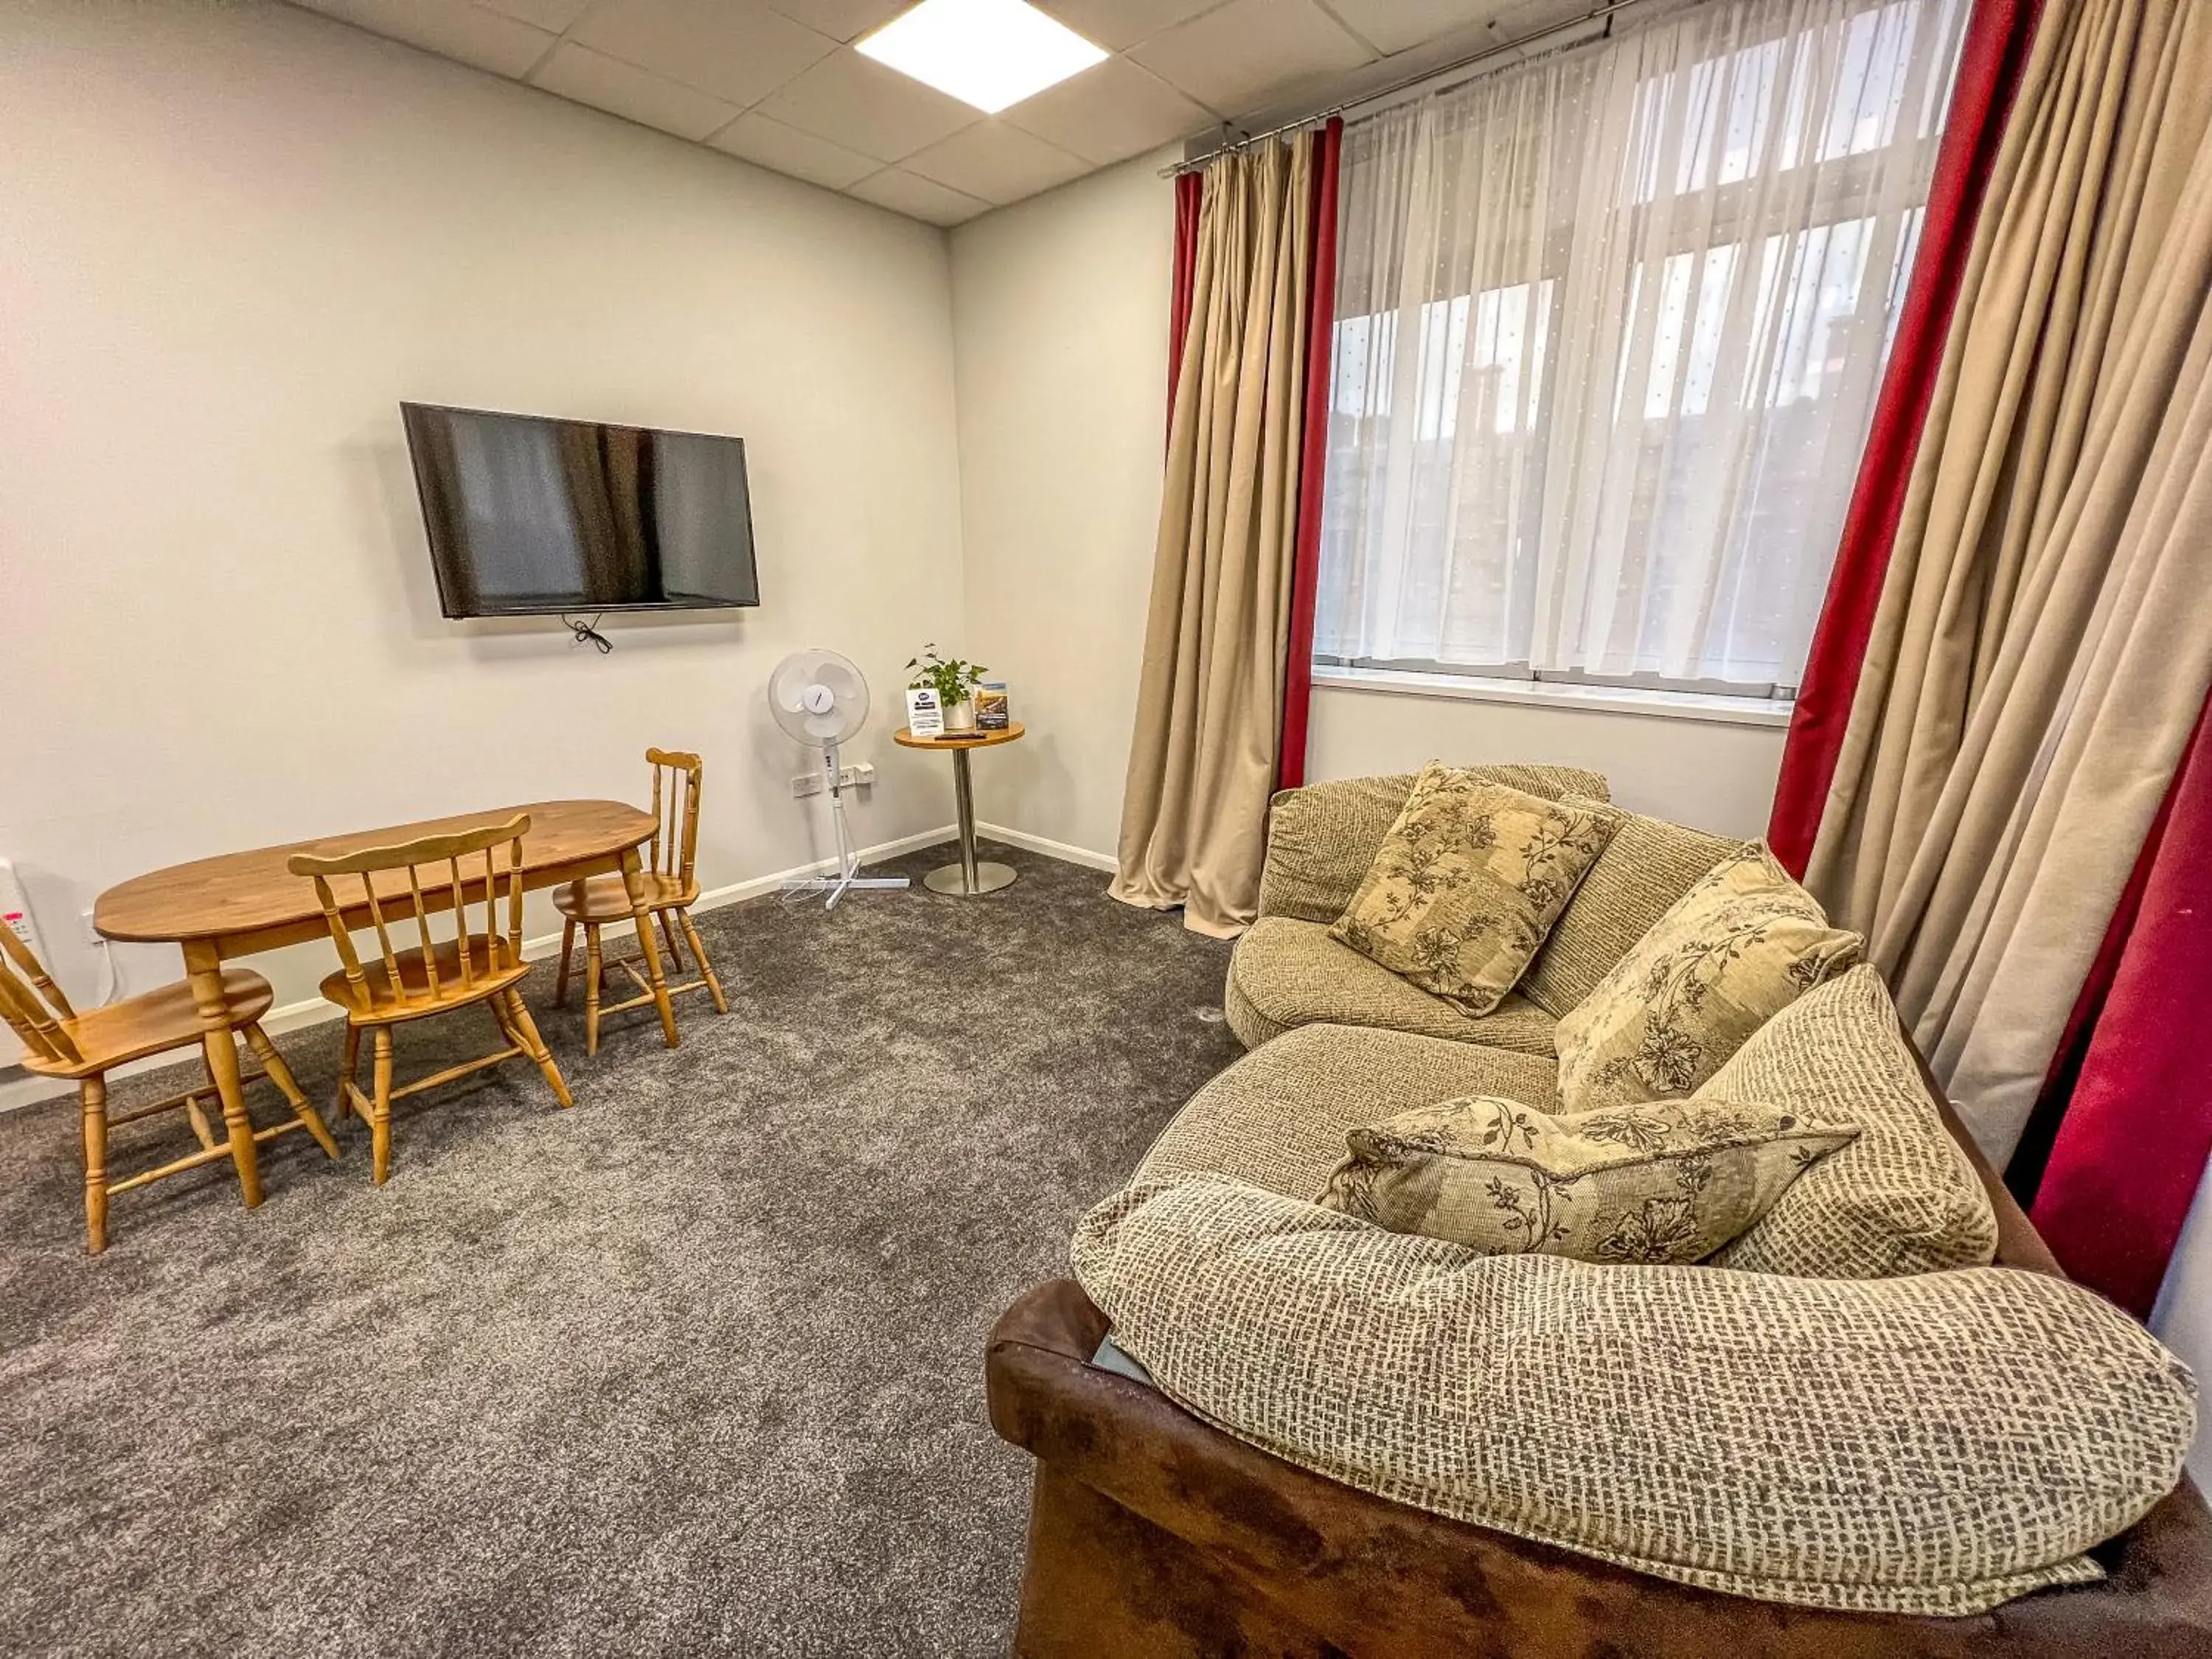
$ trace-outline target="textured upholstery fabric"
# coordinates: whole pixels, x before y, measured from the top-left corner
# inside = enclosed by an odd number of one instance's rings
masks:
[[[1805,1170],[1855,1138],[1856,1129],[1819,1127],[1775,1106],[1717,1101],[1645,1103],[1560,1119],[1498,1097],[1474,1097],[1417,1107],[1347,1133],[1349,1151],[1318,1202],[1389,1230],[1455,1243],[1485,1254],[1548,1254],[1589,1261],[1674,1264],[1698,1261],[1745,1231]]]
[[[1574,894],[1520,985],[1522,994],[1555,1018],[1563,1018],[1589,996],[1606,975],[1687,891],[1725,859],[1741,850],[1745,843],[1614,807],[1618,818],[1613,836]],[[1588,799],[1570,795],[1562,799],[1569,805]]]
[[[1331,937],[1470,1015],[1486,1015],[1515,987],[1586,872],[1611,837],[1616,814],[1596,804],[1571,808],[1437,763],[1425,768]]]
[[[1316,1025],[1297,1029],[1241,1059],[1200,1089],[1158,1137],[1137,1173],[1139,1181],[1164,1178],[1188,1172],[1215,1173],[1303,1200],[1317,1194],[1346,1152],[1346,1131],[1414,1107],[1458,1096],[1500,1095],[1547,1107],[1554,1100],[1551,1061],[1460,1042],[1373,1029]]]
[[[1492,1013],[1476,1018],[1427,993],[1334,939],[1325,924],[1264,915],[1237,942],[1228,972],[1224,1008],[1231,1027],[1248,1047],[1255,1047],[1294,1027],[1318,1023],[1367,1025],[1551,1057],[1554,1020],[1516,992],[1505,996]]]
[[[1754,843],[1696,883],[1559,1025],[1554,1044],[1560,1060],[1559,1089],[1567,1110],[1577,1111],[1686,1094],[1707,1080],[1749,1036],[1802,992],[1858,960],[1859,937],[1829,927],[1817,902],[1786,875],[1762,844]]]
[[[1414,774],[1326,781],[1276,793],[1271,803],[1259,913],[1331,924],[1340,915],[1362,881],[1413,787]],[[1478,776],[1553,800],[1571,793],[1603,802],[1608,794],[1602,775],[1576,768],[1506,764],[1467,768]]]
[[[1757,1031],[1698,1093],[1698,1099],[1756,1101],[1800,1113],[1809,1121],[1850,1122],[1862,1131],[1856,1140],[1805,1174],[1753,1228],[1717,1257],[1715,1264],[1751,1272],[1823,1278],[1878,1278],[1987,1263],[1997,1247],[1996,1218],[1981,1183],[1927,1091],[1883,982],[1873,967],[1861,965],[1798,999]]]
[[[1136,1185],[1087,1216],[1072,1247],[1075,1274],[1166,1394],[1194,1413],[1279,1456],[1377,1495],[1708,1589],[1813,1607],[1964,1615],[2045,1586],[2093,1581],[2100,1571],[2081,1552],[2129,1527],[2177,1483],[2195,1427],[2194,1387],[2185,1368],[2145,1332],[2090,1293],[2045,1275],[1991,1267],[1883,1281],[1805,1281],[1694,1267],[1616,1267],[1547,1256],[1480,1256],[1439,1241],[1406,1237],[1239,1182],[1188,1176],[1167,1187]]]

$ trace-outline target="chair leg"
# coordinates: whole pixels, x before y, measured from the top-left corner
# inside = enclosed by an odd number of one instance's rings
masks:
[[[106,1133],[105,1077],[95,1075],[81,1079],[85,1200],[88,1254],[100,1254],[106,1246],[107,1183],[106,1168]]]
[[[339,1151],[323,1120],[303,1095],[293,1074],[262,1026],[255,1021],[244,1027],[247,1042],[265,1071],[326,1155],[335,1161]]]
[[[337,1094],[337,1115],[341,1121],[352,1114],[353,1109],[347,1086],[353,1082],[357,1073],[362,1028],[349,1020],[344,1042],[344,1048]]]
[[[727,1005],[723,989],[709,962],[696,929],[687,910],[680,910],[676,913],[694,958],[697,963],[718,1014],[728,1012]]]
[[[553,1002],[556,1007],[564,1007],[570,980],[576,925],[574,917],[564,917],[560,960]]]
[[[521,1050],[523,1046],[506,1008],[504,996],[495,995],[483,1005],[493,1018],[503,1043]]]
[[[390,1115],[392,1067],[392,1034],[390,1026],[378,1026],[374,1034],[374,1089],[370,1120],[372,1139],[373,1179],[375,1184],[383,1185],[388,1177],[390,1159]]]
[[[537,1065],[563,1109],[573,1105],[573,1098],[551,1055],[542,1039],[518,990],[511,988],[502,994],[509,1018],[524,1048]]]
[[[595,1056],[599,1047],[599,1019],[603,966],[600,926],[594,922],[586,922],[586,1048],[587,1057]]]
[[[677,931],[671,912],[663,909],[659,914],[661,930],[670,952],[672,967],[679,973],[683,970],[684,959],[678,944]]]

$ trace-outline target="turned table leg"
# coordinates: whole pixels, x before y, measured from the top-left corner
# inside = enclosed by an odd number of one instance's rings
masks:
[[[666,1047],[677,1047],[679,1041],[671,997],[667,988],[643,877],[641,862],[635,848],[625,850],[621,856],[622,873],[633,912],[652,995],[660,1019]]]
[[[239,1058],[223,989],[220,952],[213,941],[192,940],[183,944],[185,963],[201,1026],[207,1066],[220,1098],[228,1133],[228,1145],[246,1208],[258,1206],[263,1198],[256,1146],[243,1095]]]

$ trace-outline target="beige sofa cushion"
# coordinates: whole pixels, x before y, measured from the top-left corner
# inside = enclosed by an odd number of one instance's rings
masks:
[[[1486,1015],[1514,988],[1579,883],[1612,835],[1615,815],[1601,804],[1571,807],[1433,763],[1423,770],[1352,900],[1329,936],[1468,1014]]]
[[[1706,1081],[1750,1035],[1803,992],[1858,960],[1859,936],[1831,927],[1817,902],[1790,878],[1762,845],[1753,843],[1698,881],[1559,1025],[1555,1033],[1561,1097],[1569,1112],[1686,1095]]]
[[[1550,1056],[1555,1020],[1517,993],[1507,994],[1490,1014],[1474,1017],[1413,985],[1330,937],[1328,926],[1279,916],[1261,916],[1237,943],[1228,972],[1224,1008],[1232,1029],[1247,1047],[1255,1048],[1295,1026],[1324,1023],[1373,1026]]]
[[[1854,1128],[1813,1126],[1781,1108],[1732,1101],[1642,1103],[1604,1111],[1558,1118],[1510,1099],[1475,1096],[1413,1109],[1347,1133],[1350,1156],[1336,1169],[1318,1202],[1389,1230],[1457,1243],[1486,1254],[1541,1253],[1592,1261],[1681,1264],[1702,1260],[1748,1229],[1804,1170],[1856,1137]]]
[[[1314,1025],[1299,1028],[1242,1058],[1197,1091],[1158,1138],[1137,1172],[1140,1181],[1195,1172],[1215,1173],[1305,1200],[1319,1191],[1346,1152],[1347,1131],[1412,1108],[1462,1095],[1500,1095],[1547,1108],[1554,1100],[1552,1061],[1450,1041],[1358,1027]]]
[[[1752,1100],[1784,1107],[1814,1122],[1849,1123],[1860,1128],[1858,1139],[1807,1173],[1755,1225],[1716,1258],[1716,1264],[1745,1271],[1822,1278],[1877,1278],[1986,1264],[1997,1244],[1997,1221],[1982,1182],[1942,1119],[1905,1041],[1887,990],[1875,969],[1862,965],[1799,998],[1754,1034],[1698,1093],[1698,1100]]]
[[[1380,846],[1411,792],[1414,774],[1324,781],[1278,793],[1271,801],[1259,913],[1331,924],[1341,915],[1371,866]],[[1577,768],[1506,764],[1467,768],[1476,775],[1551,799],[1571,793],[1604,801],[1608,788],[1602,775]]]
[[[1544,1255],[1480,1255],[1444,1242],[1402,1235],[1250,1186],[1203,1176],[1126,1191],[1085,1218],[1071,1251],[1077,1278],[1113,1322],[1114,1337],[1176,1402],[1267,1452],[1382,1497],[1694,1586],[1808,1607],[1917,1614],[1972,1614],[2033,1589],[2100,1577],[2084,1551],[2128,1528],[2177,1483],[2197,1420],[2189,1373],[2141,1328],[2089,1292],[2045,1274],[1990,1267],[1873,1281],[1806,1280],[1695,1267],[1622,1267]]]
[[[1606,975],[1696,883],[1745,846],[1743,842],[1613,807],[1617,820],[1613,835],[1573,895],[1519,986],[1524,995],[1556,1018],[1562,1018],[1587,999]],[[1603,805],[1593,798],[1563,796],[1564,805]]]

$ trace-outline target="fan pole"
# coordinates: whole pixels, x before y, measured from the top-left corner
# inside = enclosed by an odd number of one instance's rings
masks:
[[[911,884],[908,878],[866,878],[860,875],[860,864],[858,854],[852,845],[842,795],[842,765],[838,744],[833,743],[823,745],[825,779],[831,802],[836,859],[835,874],[786,882],[782,890],[787,897],[826,892],[825,909],[834,909],[848,891],[854,889],[903,889]]]

